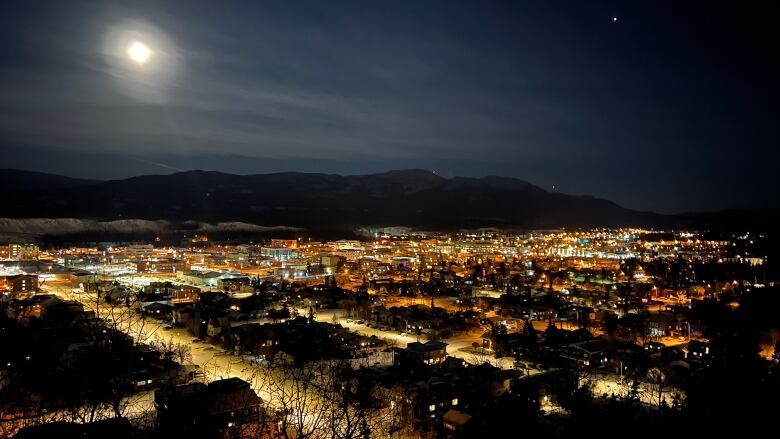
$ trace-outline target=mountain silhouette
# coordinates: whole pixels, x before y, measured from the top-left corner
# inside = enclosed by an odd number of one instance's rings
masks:
[[[486,227],[512,227],[535,228],[605,226],[643,226],[664,223],[668,216],[631,210],[604,199],[550,192],[519,179],[491,176],[480,178],[444,178],[425,170],[400,170],[376,174],[347,176],[329,174],[288,172],[252,175],[237,175],[208,171],[189,171],[166,175],[149,175],[109,181],[86,180],[18,170],[0,170],[0,191],[6,201],[0,208],[0,216],[15,218],[84,218],[110,220],[133,218],[155,220],[241,221],[262,225],[282,225],[315,229],[357,225],[400,225],[438,229]]]

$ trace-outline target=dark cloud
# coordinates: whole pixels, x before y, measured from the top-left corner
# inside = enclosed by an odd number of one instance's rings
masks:
[[[5,166],[101,178],[198,168],[246,173],[288,170],[357,173],[399,168],[429,168],[446,175],[507,174],[562,191],[606,196],[630,207],[669,211],[776,205],[778,191],[768,178],[777,159],[776,69],[766,57],[773,46],[770,15],[755,7],[732,11],[707,2],[701,5],[664,1],[628,7],[621,2],[555,2],[545,5],[517,2],[389,2],[381,6],[373,2],[76,2],[38,3],[4,3],[0,41],[0,158]],[[171,74],[146,75],[117,68],[106,56],[106,37],[129,23],[145,23],[165,40]]]

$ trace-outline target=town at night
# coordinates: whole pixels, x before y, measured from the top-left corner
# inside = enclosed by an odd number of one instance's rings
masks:
[[[551,230],[514,233],[491,231],[431,233],[396,227],[363,231],[365,239],[318,241],[303,237],[241,243],[213,243],[205,233],[186,236],[176,245],[161,244],[158,236],[147,243],[105,242],[43,249],[34,244],[12,244],[0,248],[3,284],[3,366],[6,401],[4,435],[31,424],[58,422],[116,423],[117,417],[127,421],[122,427],[200,433],[314,436],[366,431],[378,436],[455,435],[507,428],[498,414],[527,417],[541,430],[571,423],[578,410],[601,410],[613,405],[637,416],[681,416],[690,400],[711,393],[710,381],[735,342],[741,344],[739,354],[753,353],[755,371],[769,374],[777,360],[780,339],[776,329],[777,271],[767,257],[769,241],[762,235],[734,235],[630,229]]]
[[[534,1],[177,0],[9,1],[0,4],[0,351],[0,439],[405,439],[714,437],[773,434],[780,392],[780,185],[777,180],[779,71],[772,59],[778,48],[776,5],[767,2],[570,0]]]

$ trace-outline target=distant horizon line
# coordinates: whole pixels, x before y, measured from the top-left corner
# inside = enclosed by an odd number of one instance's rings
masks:
[[[478,177],[459,175],[454,175],[450,177],[442,175],[435,170],[420,168],[402,168],[376,172],[360,172],[352,173],[330,172],[292,171],[280,171],[253,173],[240,173],[205,169],[201,168],[189,169],[181,169],[165,165],[172,171],[168,173],[159,173],[139,174],[127,177],[103,179],[99,178],[89,178],[75,177],[67,173],[49,172],[29,169],[0,167],[0,171],[19,171],[65,177],[76,179],[100,181],[114,181],[143,176],[166,175],[171,175],[195,172],[203,172],[242,176],[285,174],[329,175],[340,176],[364,176],[379,175],[397,172],[424,172],[440,178],[450,180],[454,178],[480,179],[493,177],[498,178],[502,178],[520,181],[528,183],[543,189],[542,187],[521,178],[494,174],[486,174]]]

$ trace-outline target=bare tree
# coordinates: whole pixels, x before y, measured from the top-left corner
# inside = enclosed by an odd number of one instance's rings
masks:
[[[657,404],[659,412],[663,411],[663,406],[667,404],[664,396],[666,380],[666,375],[658,368],[651,368],[647,374],[648,384],[650,388],[653,402]]]
[[[345,439],[375,437],[389,437],[400,430],[393,416],[397,406],[383,389],[368,385],[356,376],[352,365],[346,360],[311,361],[300,366],[282,361],[277,361],[267,368],[252,367],[253,385],[266,402],[267,409],[274,412],[275,431],[283,438]]]
[[[134,308],[136,304],[128,300],[124,302],[106,300],[106,291],[96,288],[85,294],[74,295],[71,289],[58,286],[51,290],[64,299],[80,302],[86,314],[77,323],[89,333],[88,341],[80,345],[82,351],[66,352],[58,388],[63,396],[55,407],[50,401],[38,400],[13,417],[13,422],[4,422],[12,419],[0,418],[0,437],[10,437],[9,431],[25,426],[58,421],[88,423],[115,417],[124,417],[141,422],[148,421],[153,409],[151,392],[133,382],[127,366],[130,358],[139,355],[138,346],[154,340],[161,352],[181,364],[191,360],[190,346],[164,341],[155,335],[161,325],[149,325],[147,319]]]
[[[491,365],[495,367],[501,367],[501,362],[499,359],[487,352],[487,349],[475,342],[472,345],[472,350],[467,359],[467,362],[473,364],[478,365],[483,364],[487,364]]]
[[[175,342],[171,336],[167,341],[163,338],[158,336],[149,342],[150,346],[161,353],[164,356],[172,359],[180,364],[188,364],[192,363],[192,350],[191,346],[183,343]]]

